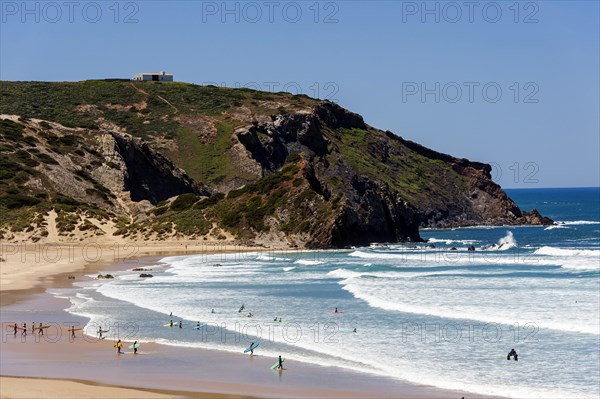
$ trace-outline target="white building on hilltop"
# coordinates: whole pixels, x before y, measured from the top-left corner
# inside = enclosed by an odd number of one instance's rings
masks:
[[[173,82],[173,75],[171,74],[167,74],[163,71],[162,71],[158,73],[138,73],[134,76],[133,80],[136,81],[160,81]]]

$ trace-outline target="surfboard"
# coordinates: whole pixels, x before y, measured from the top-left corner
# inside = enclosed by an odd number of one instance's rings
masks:
[[[272,367],[271,365],[271,369],[274,370],[279,364],[279,359]],[[282,362],[285,361],[285,358],[282,358]]]
[[[138,343],[134,345],[133,344],[128,347],[128,349],[136,349],[140,347],[140,344]]]
[[[17,326],[17,329],[23,331],[21,330],[25,330],[24,328]],[[9,326],[9,327],[14,329],[15,324],[14,326],[14,324],[10,325]]]
[[[243,352],[244,353],[250,352],[250,351],[255,349],[260,346],[260,342],[257,342],[251,347],[246,348]]]
[[[111,331],[109,330],[101,330],[98,332],[103,333],[105,333]]]
[[[169,323],[163,325],[166,327],[174,327],[178,325],[176,323],[173,323],[172,325]]]
[[[345,312],[332,312],[332,314],[342,314]]]
[[[198,330],[200,330],[202,327],[202,325],[198,326],[193,327],[193,329]]]

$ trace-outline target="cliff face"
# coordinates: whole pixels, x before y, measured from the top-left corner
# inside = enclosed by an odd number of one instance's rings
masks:
[[[0,98],[11,98],[11,102],[0,101],[2,161],[0,172],[5,177],[0,184],[0,205],[10,214],[26,208],[34,215],[64,206],[66,197],[75,201],[65,212],[78,212],[85,203],[87,211],[119,221],[122,233],[135,236],[231,237],[258,242],[277,242],[309,247],[341,247],[379,242],[420,241],[418,227],[445,227],[493,224],[551,224],[536,211],[524,212],[491,180],[489,165],[451,157],[366,125],[362,117],[333,104],[298,96],[177,84],[134,84],[118,82],[42,83],[0,83]],[[0,219],[0,225],[13,229],[8,218]],[[28,142],[24,151],[17,148],[21,141]],[[36,90],[44,90],[45,97],[35,96]]]

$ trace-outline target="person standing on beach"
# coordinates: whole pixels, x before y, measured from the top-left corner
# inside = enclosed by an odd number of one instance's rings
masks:
[[[120,354],[121,354],[122,341],[119,339],[116,344],[115,346],[117,349],[117,353]]]
[[[75,330],[73,325],[71,328],[71,336],[74,340],[75,336]]]
[[[42,323],[40,321],[39,326],[39,330],[38,334],[40,335],[44,335]]]
[[[15,324],[13,326],[14,336],[16,336],[17,332],[17,324],[15,321]]]
[[[137,343],[137,340],[136,340],[133,345],[134,353],[135,354],[137,354],[137,345],[136,347]]]
[[[170,323],[170,327],[173,327],[173,321],[171,318]]]
[[[102,336],[102,330],[101,325],[98,330],[99,337],[100,339],[104,338]]]
[[[182,328],[182,322],[180,319],[179,324],[179,328]]]
[[[278,358],[279,363],[277,367],[278,369],[283,370],[283,364],[284,360],[283,360],[281,355],[279,355],[279,360]]]
[[[34,334],[35,332],[35,322],[32,322],[31,327],[31,334]]]
[[[23,323],[23,328],[22,335],[26,336],[27,326],[26,328],[26,323]]]
[[[251,343],[249,349],[250,347],[250,356],[254,355],[253,354],[254,344],[254,342]]]

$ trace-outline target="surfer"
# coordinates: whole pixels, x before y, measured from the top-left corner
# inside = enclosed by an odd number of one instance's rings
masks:
[[[74,338],[75,338],[75,329],[73,325],[71,328],[71,337]]]
[[[246,316],[250,318],[254,316],[252,314],[250,311],[249,314]]]
[[[98,330],[98,334],[100,339],[104,338],[102,336],[102,332],[103,334],[102,330],[101,325]]]
[[[510,357],[513,356],[515,361],[518,361],[518,355],[514,348],[508,353],[507,358],[507,360],[510,360]]]
[[[180,319],[179,324],[179,328],[182,328],[182,322]]]
[[[358,332],[357,331],[356,326],[353,330],[354,333]]]
[[[274,322],[277,322],[278,321],[278,317],[275,317]]]
[[[278,360],[278,364],[277,368],[281,370],[283,370],[283,364],[284,360],[282,358],[280,354],[279,356]]]
[[[134,353],[135,354],[137,354],[137,340],[136,340],[133,345]]]
[[[211,313],[214,314],[215,313],[214,309],[215,308],[211,309]]]
[[[171,318],[170,323],[170,327],[173,327],[173,321]]]
[[[172,312],[170,312],[170,318],[172,318]]]
[[[196,327],[196,329],[200,329],[200,323],[198,320]]]
[[[243,303],[238,311],[238,313],[241,313],[245,308],[244,304]]]
[[[254,343],[253,341],[250,345],[250,356],[252,356],[253,355]]]
[[[35,332],[35,322],[32,322],[31,327],[31,334],[34,334]]]
[[[334,313],[338,313],[338,309],[336,306],[335,309]]]
[[[14,336],[16,336],[17,332],[17,324],[15,321],[15,324],[13,326]]]
[[[121,350],[122,344],[121,340],[119,339],[116,344],[115,346],[117,349],[117,353],[120,354],[121,354]]]
[[[44,335],[43,328],[42,329],[42,324],[40,321],[39,326],[39,330],[38,334],[40,335]]]
[[[23,323],[23,328],[22,335],[25,335],[26,337],[26,330],[27,332],[26,323]]]

